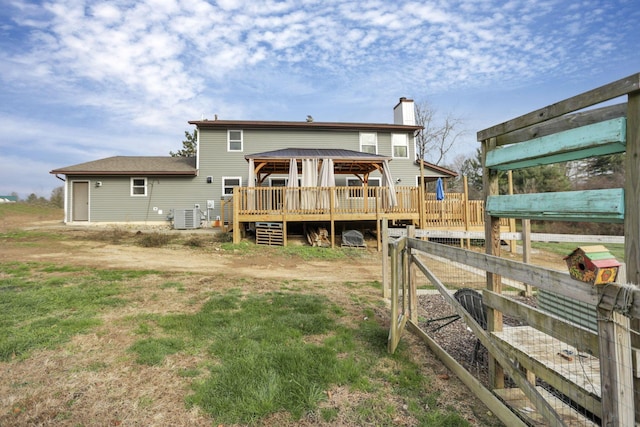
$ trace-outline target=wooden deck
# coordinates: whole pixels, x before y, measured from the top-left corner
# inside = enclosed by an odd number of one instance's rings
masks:
[[[437,200],[434,193],[423,194],[423,207],[421,211],[421,195],[418,187],[395,187],[394,201],[385,187],[235,187],[232,199],[222,200],[222,223],[226,231],[233,230],[235,243],[239,242],[244,224],[258,222],[275,222],[283,224],[286,244],[286,224],[294,222],[323,222],[330,223],[333,247],[335,233],[334,226],[335,222],[366,221],[376,221],[378,229],[381,220],[385,220],[417,225],[423,228],[468,231],[484,231],[484,202],[477,200],[469,200],[464,193],[447,193],[444,200]]]

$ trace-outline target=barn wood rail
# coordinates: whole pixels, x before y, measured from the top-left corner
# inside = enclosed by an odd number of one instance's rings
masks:
[[[566,425],[558,410],[558,405],[549,403],[541,391],[532,384],[531,379],[538,377],[555,387],[604,420],[611,405],[633,409],[634,399],[632,379],[637,368],[632,362],[639,354],[637,349],[631,349],[629,322],[640,318],[640,289],[632,286],[616,284],[596,286],[573,279],[567,273],[409,237],[403,236],[390,242],[392,289],[392,315],[389,339],[389,351],[393,351],[399,341],[403,325],[421,337],[451,370],[507,425],[522,425],[520,420],[514,420],[514,413],[496,399],[497,390],[489,391],[430,338],[418,324],[417,297],[413,275],[418,270],[435,286],[446,301],[467,324],[491,355],[497,361],[544,418],[546,424],[556,426]],[[580,351],[598,357],[602,372],[616,372],[617,375],[601,377],[601,390],[594,394],[585,393],[580,386],[560,377],[542,364],[531,361],[523,365],[516,362],[517,356],[492,333],[483,329],[452,296],[451,292],[429,269],[417,254],[421,253],[439,257],[461,265],[469,266],[510,279],[527,283],[535,283],[536,287],[570,298],[597,306],[599,316],[598,333],[589,330],[509,298],[497,292],[484,290],[483,302],[501,316],[506,315],[526,321],[531,327],[559,340],[563,340]],[[618,418],[608,425],[632,425]]]
[[[444,200],[436,200],[435,194],[426,193],[422,213],[420,207],[419,187],[395,186],[396,205],[390,203],[388,187],[236,187],[231,199],[225,200],[222,206],[227,207],[233,220],[228,229],[233,228],[235,243],[241,241],[241,224],[255,222],[282,222],[286,228],[286,222],[330,222],[332,227],[336,221],[363,221],[374,220],[378,222],[378,236],[381,219],[418,224],[423,214],[426,227],[434,229],[482,230],[484,226],[484,201],[470,200],[462,193],[447,193]],[[502,226],[507,227],[509,222],[503,221]],[[332,247],[334,244],[334,231],[332,231]],[[228,216],[225,210],[223,224]]]
[[[640,284],[640,167],[640,72],[627,77],[537,110],[479,132],[476,137],[482,144],[483,177],[486,205],[485,233],[487,237],[486,251],[490,255],[499,254],[499,232],[497,224],[503,218],[514,218],[544,220],[624,223],[626,273],[628,282],[636,285]],[[498,175],[503,171],[584,159],[625,152],[625,188],[594,190],[579,192],[574,191],[511,196],[498,194]],[[621,343],[622,338],[640,348],[639,333],[629,334],[629,325],[636,331],[640,331],[640,324],[634,303],[628,318],[621,318],[617,311],[607,313],[602,301],[598,305],[598,316],[612,319],[607,328],[599,324],[601,378],[614,388],[614,393],[602,394],[602,421],[604,425],[632,425],[640,421],[640,405],[637,400],[640,393],[640,379],[622,371],[622,366],[631,366],[631,344]],[[500,271],[492,272],[487,271],[487,289],[499,294],[501,290]],[[500,330],[502,325],[500,312],[496,308],[488,307],[489,330]],[[501,364],[490,361],[490,376],[495,386],[499,386],[502,372]],[[625,96],[627,102],[586,110]],[[610,337],[617,346],[602,346],[605,337]],[[617,363],[604,363],[604,351],[609,351],[606,360],[613,360]],[[531,282],[540,285],[541,281]]]

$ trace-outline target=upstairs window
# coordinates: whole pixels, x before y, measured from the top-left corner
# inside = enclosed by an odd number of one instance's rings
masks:
[[[243,152],[243,130],[228,130],[228,151],[234,151]]]
[[[143,196],[143,197],[147,195],[147,179],[145,178],[131,178],[131,196]]]
[[[393,134],[391,135],[393,158],[409,158],[408,145],[408,134]]]
[[[378,154],[377,139],[377,133],[360,132],[360,151],[372,154]]]

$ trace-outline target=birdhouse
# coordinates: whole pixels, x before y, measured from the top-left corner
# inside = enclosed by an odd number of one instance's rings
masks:
[[[575,279],[595,285],[610,283],[616,280],[618,269],[621,265],[609,251],[607,248],[601,245],[577,247],[572,253],[564,257],[568,267],[570,275]]]

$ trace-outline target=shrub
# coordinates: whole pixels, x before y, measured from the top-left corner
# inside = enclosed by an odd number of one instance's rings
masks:
[[[186,246],[194,247],[202,247],[206,244],[202,238],[196,236],[192,236],[184,242],[185,247]]]
[[[233,234],[229,232],[219,232],[221,233],[216,233],[214,236],[214,241],[220,243],[228,243],[233,241]]]
[[[140,234],[138,240],[138,244],[144,247],[161,247],[168,244],[172,238],[170,235],[156,232],[154,232],[147,234]]]

